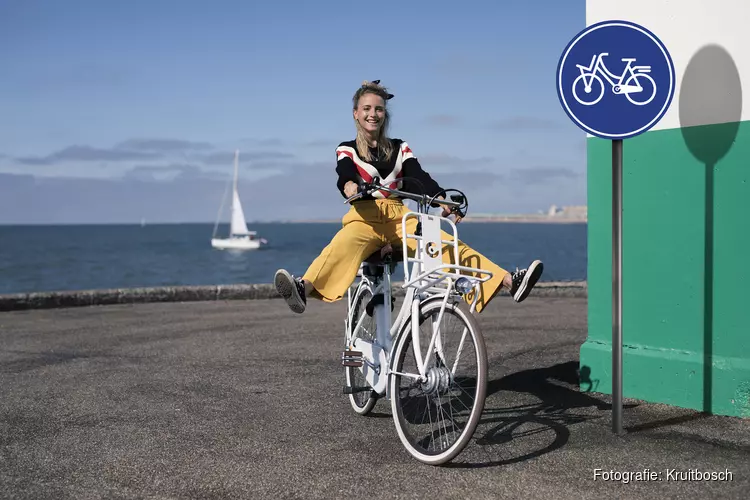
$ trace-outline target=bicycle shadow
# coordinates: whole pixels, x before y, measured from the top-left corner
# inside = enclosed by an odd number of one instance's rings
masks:
[[[577,360],[542,368],[520,371],[489,382],[487,390],[487,400],[483,414],[474,437],[473,442],[487,459],[480,462],[456,462],[444,465],[451,468],[472,468],[501,466],[530,460],[563,447],[568,442],[570,435],[569,426],[602,418],[600,413],[611,409],[611,405],[577,390],[579,378]],[[502,402],[510,400],[516,403],[510,406],[502,406]],[[501,392],[509,393],[499,397],[491,397]],[[535,403],[525,403],[530,399],[536,399]],[[628,408],[636,405],[623,405]]]

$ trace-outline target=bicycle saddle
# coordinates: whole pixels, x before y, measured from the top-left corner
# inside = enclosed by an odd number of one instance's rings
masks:
[[[394,250],[390,244],[387,244],[378,250],[365,259],[364,262],[371,265],[382,265],[384,264],[383,260],[387,254],[391,254],[391,263],[399,262],[403,261],[403,253],[402,248],[399,247],[398,250]]]

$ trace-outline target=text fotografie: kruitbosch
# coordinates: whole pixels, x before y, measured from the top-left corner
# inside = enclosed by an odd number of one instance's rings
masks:
[[[696,468],[684,470],[679,470],[674,468],[661,471],[656,471],[646,467],[645,469],[636,471],[616,471],[612,470],[594,469],[594,480],[615,481],[626,483],[636,481],[733,481],[733,473],[727,469],[723,471],[703,471]]]

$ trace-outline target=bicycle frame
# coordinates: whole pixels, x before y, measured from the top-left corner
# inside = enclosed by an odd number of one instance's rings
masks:
[[[627,63],[623,73],[619,76],[609,71],[604,62],[602,57],[610,55],[607,53],[601,53],[592,57],[592,62],[588,67],[581,65],[576,65],[584,76],[584,82],[589,89],[594,76],[598,71],[612,87],[620,87],[627,78],[637,75],[635,73],[646,73],[650,72],[650,66],[631,66],[635,59],[633,58],[624,58],[621,60]],[[585,79],[586,71],[591,77],[587,83]],[[636,78],[636,85],[634,88],[642,89]]]
[[[439,326],[449,300],[463,300],[456,285],[459,280],[464,280],[463,294],[475,293],[469,311],[474,313],[479,294],[479,285],[492,277],[492,272],[457,264],[444,264],[443,259],[444,246],[452,251],[452,262],[459,262],[458,233],[456,225],[451,219],[428,214],[426,204],[420,203],[418,212],[408,211],[402,218],[402,242],[405,298],[393,323],[391,305],[392,300],[391,271],[389,262],[383,265],[382,279],[373,279],[360,269],[360,281],[352,296],[352,288],[347,292],[348,310],[345,322],[347,346],[361,353],[362,364],[360,368],[372,390],[390,400],[390,374],[426,380],[426,367],[430,361],[433,349],[442,354]],[[376,341],[372,342],[358,338],[352,345],[352,337],[362,327],[360,315],[359,321],[353,317],[353,306],[365,291],[369,291],[374,297],[382,295],[383,300],[376,303],[373,312],[377,324]],[[428,300],[441,300],[441,308],[424,359],[422,355],[419,334],[420,307]],[[402,340],[399,334],[411,335],[413,349],[419,373],[399,373],[393,370],[397,361],[392,355],[394,346]],[[408,257],[408,240],[416,240],[416,250],[413,257]],[[442,223],[449,224],[449,239],[443,239]],[[407,232],[412,218],[418,220],[413,233]],[[386,188],[386,190],[411,197],[408,193]],[[464,328],[460,345],[462,346],[468,331]],[[460,350],[450,373],[455,373]],[[410,317],[411,323],[408,330],[405,324]],[[357,321],[353,328],[348,327]]]

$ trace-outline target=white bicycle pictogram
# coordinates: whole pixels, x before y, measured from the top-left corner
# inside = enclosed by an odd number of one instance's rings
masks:
[[[614,94],[619,95],[623,94],[632,104],[640,106],[645,105],[652,101],[656,94],[657,88],[654,79],[648,74],[651,70],[651,66],[631,66],[636,58],[622,58],[621,60],[627,64],[621,76],[615,75],[607,69],[603,61],[603,57],[609,55],[608,53],[601,53],[592,57],[591,63],[588,67],[579,64],[575,66],[580,69],[581,73],[574,81],[572,85],[573,96],[582,105],[590,106],[599,102],[604,94],[605,87],[601,77],[597,75],[598,71],[611,86]],[[640,81],[646,80],[651,83],[652,90],[649,97],[644,100],[637,100],[630,94],[639,94],[645,90]],[[583,100],[579,95],[581,82],[582,83],[584,96],[597,96],[592,100]],[[597,83],[597,91],[592,84]]]

